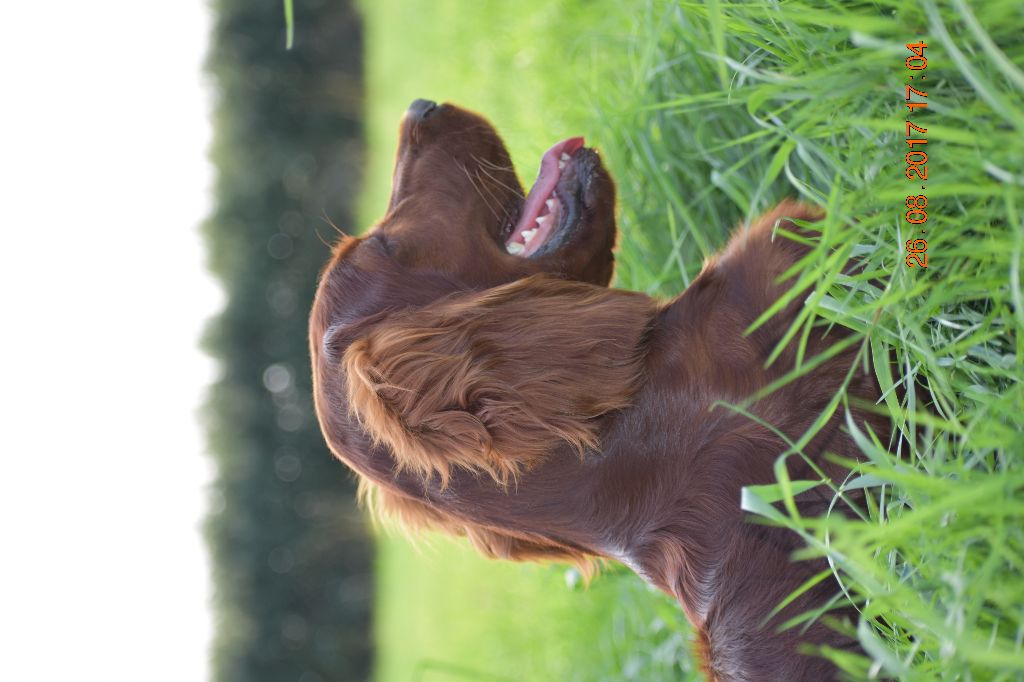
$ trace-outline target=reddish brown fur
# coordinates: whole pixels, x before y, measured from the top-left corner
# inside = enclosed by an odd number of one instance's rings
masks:
[[[599,416],[628,406],[643,374],[640,338],[654,312],[654,302],[639,295],[624,298],[589,285],[535,275],[506,285],[447,298],[431,306],[398,312],[349,346],[341,362],[347,375],[349,408],[375,441],[390,445],[399,468],[408,468],[427,478],[436,474],[445,486],[453,466],[483,472],[503,486],[565,442],[581,457],[587,448],[597,447]],[[570,317],[586,327],[588,335],[566,334],[563,325]],[[534,362],[538,352],[558,361],[550,363]]]
[[[427,118],[409,114],[403,124],[390,211],[366,238],[343,240],[322,276],[310,323],[317,413],[334,453],[357,472],[376,509],[394,515],[411,528],[433,528],[466,537],[492,558],[568,560],[587,567],[594,558],[621,560],[650,582],[676,597],[698,629],[705,669],[713,680],[825,680],[836,676],[827,660],[797,652],[805,645],[852,648],[857,645],[821,622],[780,631],[779,625],[799,613],[824,605],[839,589],[833,581],[824,580],[772,617],[772,608],[824,566],[820,561],[791,561],[801,543],[789,532],[747,522],[739,506],[741,486],[774,482],[773,463],[786,446],[778,433],[726,408],[711,409],[715,401],[739,402],[793,368],[796,354],[791,346],[767,369],[764,362],[802,305],[794,301],[749,336],[744,331],[787,287],[777,279],[804,254],[804,247],[772,234],[788,218],[816,220],[818,211],[787,202],[737,234],[682,295],[664,304],[633,292],[609,289],[615,233],[613,183],[600,165],[583,198],[582,228],[564,248],[540,258],[522,259],[504,252],[499,230],[522,193],[499,137],[484,119],[446,104]],[[753,413],[792,440],[802,435],[840,387],[854,359],[849,350],[750,406]],[[804,450],[834,479],[846,472],[823,458],[826,451],[853,458],[858,453],[835,416]],[[844,336],[837,330],[810,334],[806,356],[818,354]],[[856,374],[849,391],[862,399],[878,397],[872,379]],[[821,513],[829,498],[810,493],[798,500],[803,514]],[[807,464],[793,461],[791,477],[814,478]],[[832,612],[848,618],[849,606]]]

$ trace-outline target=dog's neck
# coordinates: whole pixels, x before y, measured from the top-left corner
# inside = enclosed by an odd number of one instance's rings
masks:
[[[715,328],[730,341],[729,355],[737,361],[711,375],[706,359],[715,356],[717,340],[706,337],[709,317],[718,309],[714,283],[708,287],[694,287],[664,310],[649,340],[648,363],[660,369],[636,396],[629,412],[611,420],[602,435],[602,485],[596,494],[610,514],[621,509],[619,518],[605,518],[606,552],[679,601],[698,632],[706,670],[712,680],[826,680],[835,677],[835,667],[824,658],[796,653],[801,644],[853,648],[856,641],[837,633],[820,619],[781,630],[785,622],[829,603],[840,592],[834,578],[823,579],[778,611],[774,609],[828,567],[824,560],[793,562],[793,553],[802,547],[801,538],[789,530],[764,526],[746,519],[740,505],[742,487],[775,482],[774,463],[787,444],[776,432],[721,404],[736,404],[786,370],[782,367],[763,368],[759,346],[767,345],[762,339],[742,335],[748,320],[735,320],[733,329],[719,321]],[[779,391],[767,405],[755,404],[748,408],[795,441],[808,426],[791,415],[806,414],[792,405],[807,395],[807,378]],[[834,417],[803,450],[834,478],[842,475],[839,467],[823,461],[825,451],[855,457],[855,448]],[[802,513],[814,517],[824,512],[829,500],[813,490],[798,500]],[[799,458],[793,458],[793,478],[818,478]],[[622,486],[623,478],[645,476],[637,485]],[[671,416],[659,407],[670,402],[676,407]]]
[[[821,562],[792,563],[792,553],[799,548],[799,537],[787,530],[760,526],[745,519],[739,505],[741,487],[748,482],[740,472],[743,458],[755,457],[769,463],[762,480],[770,480],[772,456],[766,451],[780,445],[763,441],[747,419],[725,415],[702,434],[679,434],[676,422],[654,425],[635,421],[657,411],[644,409],[646,402],[660,399],[654,386],[638,395],[638,409],[609,422],[601,452],[589,453],[583,463],[570,451],[553,453],[548,462],[522,477],[517,487],[497,494],[491,482],[460,475],[442,495],[449,512],[465,508],[467,517],[514,534],[523,533],[625,563],[647,582],[678,599],[697,631],[707,672],[712,680],[827,680],[835,676],[833,666],[825,659],[797,654],[800,644],[852,647],[852,640],[838,635],[822,622],[777,632],[784,621],[827,603],[837,592],[833,580],[820,583],[774,615],[772,609],[826,566]],[[663,429],[658,439],[649,438],[653,428]],[[636,432],[647,432],[648,438],[637,439]],[[701,409],[694,393],[694,410]]]
[[[784,622],[828,603],[839,592],[834,579],[820,581],[775,614],[774,608],[827,566],[823,561],[793,562],[792,555],[802,544],[792,531],[761,526],[746,519],[740,505],[742,486],[775,482],[774,461],[787,447],[780,435],[720,403],[739,404],[784,368],[763,369],[758,338],[742,335],[748,319],[715,326],[730,342],[730,357],[748,359],[723,368],[708,360],[716,356],[716,338],[706,338],[708,317],[715,315],[717,290],[713,284],[694,288],[661,311],[649,335],[646,362],[653,369],[628,410],[603,416],[599,452],[588,453],[582,463],[570,452],[555,452],[538,470],[525,476],[516,492],[498,499],[497,516],[519,528],[544,532],[548,538],[624,563],[652,585],[677,598],[697,630],[708,675],[715,680],[773,680],[832,679],[836,670],[826,659],[796,653],[801,644],[853,647],[855,640],[838,634],[821,620],[779,631]],[[828,450],[852,456],[852,442],[831,423],[805,449],[813,458]],[[793,421],[789,415],[806,413],[796,409],[770,414],[757,404],[750,409],[794,438],[810,425]],[[769,403],[776,408],[807,394],[799,381]],[[806,500],[809,516],[822,512],[817,500]],[[798,478],[814,478],[810,472],[792,471]],[[668,403],[675,407],[670,414],[661,408]]]

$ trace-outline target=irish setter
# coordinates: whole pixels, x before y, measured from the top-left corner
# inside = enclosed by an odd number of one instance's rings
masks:
[[[804,205],[785,202],[736,235],[681,295],[667,302],[607,286],[613,271],[615,189],[597,153],[576,137],[557,143],[542,156],[538,180],[525,197],[502,141],[485,118],[454,106],[417,99],[403,119],[390,201],[384,218],[362,238],[343,237],[321,277],[309,324],[317,415],[331,451],[357,472],[378,509],[396,516],[410,528],[429,527],[464,536],[491,558],[564,560],[584,564],[598,557],[623,562],[648,582],[676,597],[698,631],[704,668],[713,680],[827,680],[837,676],[834,666],[804,645],[852,649],[856,643],[819,619],[784,629],[779,626],[796,615],[826,606],[840,591],[833,579],[822,580],[775,613],[776,607],[826,564],[791,559],[801,544],[795,533],[746,521],[740,506],[742,486],[775,482],[773,465],[786,443],[803,435],[837,392],[853,362],[852,351],[842,352],[803,377],[752,403],[746,415],[714,404],[739,403],[795,367],[795,347],[764,366],[802,304],[794,301],[749,335],[745,331],[788,287],[778,279],[801,257],[806,247],[773,233],[777,226],[798,229],[786,219],[815,220],[820,213]],[[857,450],[836,416],[803,448],[810,460],[835,479],[847,473],[824,454],[856,457]],[[806,358],[817,356],[843,335],[818,329],[807,338]],[[878,396],[873,379],[857,374],[848,392],[868,400]],[[810,493],[799,499],[803,514],[819,514],[832,498]],[[819,478],[795,456],[788,471],[795,478]],[[850,605],[830,611],[830,617],[851,617]]]

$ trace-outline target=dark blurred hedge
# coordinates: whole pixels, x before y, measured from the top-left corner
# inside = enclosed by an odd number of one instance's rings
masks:
[[[217,475],[206,529],[214,566],[216,633],[213,649],[213,680],[322,682],[366,679],[370,668],[371,546],[354,503],[354,485],[344,466],[332,459],[320,436],[312,410],[305,322],[316,278],[335,233],[328,222],[349,226],[362,166],[362,49],[359,16],[345,0],[304,0],[296,5],[295,48],[286,52],[282,0],[214,0],[215,21],[208,64],[217,95],[212,159],[216,166],[215,208],[205,227],[211,267],[227,290],[227,308],[209,326],[204,345],[219,361],[223,373],[210,392],[205,414]]]

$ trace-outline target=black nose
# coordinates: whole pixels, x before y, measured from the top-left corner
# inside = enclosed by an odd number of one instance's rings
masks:
[[[409,107],[408,112],[415,120],[424,120],[430,116],[438,107],[437,103],[433,101],[424,99],[415,99]]]

